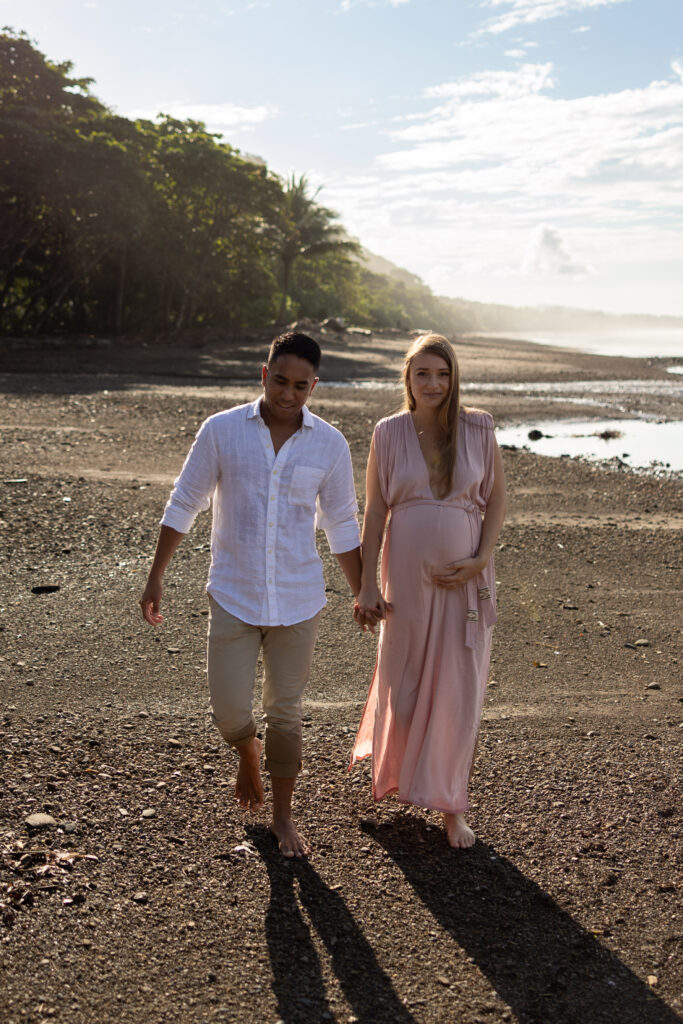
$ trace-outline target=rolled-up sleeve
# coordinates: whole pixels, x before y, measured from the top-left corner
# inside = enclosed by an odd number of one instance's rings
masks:
[[[210,421],[203,423],[187,456],[179,476],[174,482],[174,487],[165,508],[161,523],[181,533],[188,533],[198,513],[208,509],[218,481],[218,461],[217,450]]]
[[[331,551],[335,554],[340,554],[354,549],[360,545],[360,535],[357,515],[358,509],[355,492],[350,452],[346,441],[342,438],[343,444],[342,449],[336,463],[326,477],[319,491],[317,501],[316,526],[325,531]]]

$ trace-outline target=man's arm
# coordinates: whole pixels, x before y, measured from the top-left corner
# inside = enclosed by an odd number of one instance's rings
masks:
[[[349,551],[334,554],[335,555],[346,577],[355,598],[360,591],[361,581],[361,569],[360,546]]]
[[[139,603],[145,620],[152,625],[159,625],[164,620],[159,610],[162,596],[162,581],[165,570],[185,534],[189,532],[198,513],[209,508],[211,496],[215,488],[218,477],[217,450],[211,427],[212,418],[202,424],[188,454],[165,509],[154,558],[145,589]]]
[[[146,586],[139,603],[145,620],[152,625],[159,625],[163,620],[163,616],[160,612],[160,605],[162,597],[162,581],[165,570],[178,547],[185,534],[165,525],[161,525],[160,531],[154,558]]]

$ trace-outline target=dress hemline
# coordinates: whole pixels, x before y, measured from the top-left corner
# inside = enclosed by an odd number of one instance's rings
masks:
[[[461,814],[466,813],[469,809],[469,802],[466,802],[465,806],[454,809],[446,809],[443,807],[428,803],[417,802],[398,795],[398,787],[385,791],[381,796],[377,796],[373,789],[373,799],[377,804],[388,796],[395,794],[398,801],[403,804],[413,806],[446,814]]]

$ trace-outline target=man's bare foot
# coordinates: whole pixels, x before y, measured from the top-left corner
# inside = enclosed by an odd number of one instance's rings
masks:
[[[444,814],[443,816],[449,843],[453,848],[468,848],[474,845],[476,838],[474,833],[467,823],[464,814],[458,813],[456,814]]]
[[[235,795],[240,806],[249,811],[258,811],[264,804],[264,791],[261,776],[260,766],[262,743],[256,736],[246,743],[240,745],[237,749],[239,756],[239,767],[236,780]]]
[[[271,830],[277,839],[280,851],[285,858],[300,858],[310,853],[310,845],[297,831],[291,818],[273,818],[271,825]]]

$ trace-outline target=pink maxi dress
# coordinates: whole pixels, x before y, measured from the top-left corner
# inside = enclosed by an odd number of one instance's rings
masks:
[[[468,807],[467,788],[488,674],[493,624],[496,619],[494,560],[464,587],[452,591],[434,586],[430,573],[442,570],[449,562],[473,556],[478,548],[484,511],[493,486],[495,442],[492,417],[484,412],[461,409],[456,463],[452,492],[442,500],[433,497],[427,468],[409,411],[380,420],[375,429],[374,440],[381,492],[391,513],[381,560],[381,590],[393,608],[381,628],[375,671],[353,750],[351,764],[371,755],[374,800],[395,792],[403,802],[448,813],[463,813]]]

